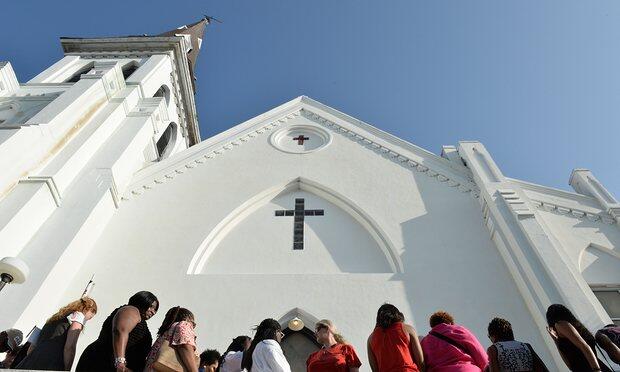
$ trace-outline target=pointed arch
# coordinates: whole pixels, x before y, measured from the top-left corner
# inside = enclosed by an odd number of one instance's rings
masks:
[[[304,370],[306,361],[310,353],[312,353],[320,349],[323,346],[317,341],[314,329],[318,319],[309,313],[299,308],[294,308],[278,319],[284,334],[281,342],[281,346],[286,355],[292,370]],[[288,325],[289,321],[295,318],[300,319],[304,325],[302,329],[298,330],[292,330]]]
[[[610,248],[592,243],[580,252],[578,263],[578,267],[582,276],[589,285],[612,284],[616,284],[620,282],[620,252]]]
[[[320,319],[319,319],[310,313],[300,308],[295,307],[277,319],[283,329],[288,328],[288,322],[295,318],[301,319],[306,327],[313,329],[315,325]]]
[[[178,130],[178,125],[172,121],[167,127],[158,140],[157,139],[156,146],[159,160],[163,160],[171,155],[176,143]]]
[[[591,251],[598,251],[604,253],[613,257],[620,260],[620,254],[614,250],[594,243],[592,243],[583,249],[582,249],[579,255],[578,262],[579,271],[582,272],[585,270],[585,256],[586,252]]]
[[[332,203],[347,213],[363,227],[375,241],[380,248],[393,273],[403,273],[402,262],[394,246],[377,223],[355,203],[337,192],[316,182],[304,178],[298,177],[285,184],[272,187],[256,195],[238,207],[222,220],[209,234],[200,245],[193,257],[188,267],[187,274],[200,274],[206,264],[209,257],[215,248],[222,240],[239,222],[278,195],[287,191],[300,190],[310,192]]]

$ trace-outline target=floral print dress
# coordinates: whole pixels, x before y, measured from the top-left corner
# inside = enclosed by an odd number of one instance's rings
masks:
[[[154,372],[151,366],[156,360],[164,340],[168,340],[171,346],[187,344],[192,345],[195,351],[196,347],[196,342],[195,344],[196,337],[192,323],[186,321],[174,322],[167,331],[163,335],[159,336],[153,345],[150,352],[147,357],[146,362],[145,372]]]

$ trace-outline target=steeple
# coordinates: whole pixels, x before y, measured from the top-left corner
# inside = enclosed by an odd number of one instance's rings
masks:
[[[165,75],[173,77],[167,88],[177,98],[173,99],[177,106],[181,131],[188,147],[200,142],[200,135],[194,98],[195,92],[195,66],[202,42],[206,25],[210,23],[211,18],[206,16],[196,22],[156,35],[135,35],[116,37],[88,38],[61,38],[61,42],[66,58],[78,58],[90,62],[99,59],[111,60],[144,59],[139,66],[144,66],[146,59],[152,58],[151,64],[158,65],[155,59],[168,58],[172,64],[171,73]],[[141,74],[138,70],[133,80]],[[128,83],[132,84],[132,80],[129,75]],[[146,96],[152,96],[151,92]]]
[[[194,23],[188,25],[184,25],[176,29],[165,32],[156,36],[181,36],[188,35],[191,47],[187,52],[188,64],[193,81],[195,79],[194,72],[194,68],[199,53],[203,38],[206,25],[209,24],[209,18],[205,16],[204,18]]]

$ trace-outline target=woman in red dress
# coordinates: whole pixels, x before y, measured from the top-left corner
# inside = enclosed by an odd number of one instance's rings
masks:
[[[413,372],[424,371],[424,359],[421,346],[416,331],[412,326],[404,323],[404,315],[393,305],[385,303],[378,310],[376,321],[376,326],[367,341],[369,363],[373,372]]]
[[[361,363],[353,347],[347,343],[344,339],[337,331],[333,323],[330,320],[324,319],[316,323],[315,329],[316,339],[323,347],[309,356],[307,360],[307,372],[358,372]]]

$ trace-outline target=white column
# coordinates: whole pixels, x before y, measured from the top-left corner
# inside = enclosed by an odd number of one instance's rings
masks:
[[[0,97],[9,95],[16,91],[19,87],[19,83],[10,62],[0,62]]]
[[[96,68],[49,104],[24,124],[21,129],[7,131],[3,130],[3,141],[0,145],[0,176],[0,197],[13,185],[20,179],[30,174],[53,158],[108,102],[115,93],[124,88],[124,80],[119,65],[102,65]]]
[[[0,146],[0,154],[4,150],[7,156],[4,160],[6,164],[4,179],[6,183],[13,181],[5,173],[19,173],[20,178],[12,189],[0,202],[0,239],[2,243],[0,250],[4,255],[11,256],[18,254],[25,245],[59,206],[66,190],[93,155],[122,122],[126,114],[122,102],[115,102],[104,107],[110,111],[98,110],[99,121],[87,116],[82,126],[70,128],[69,131],[81,129],[72,133],[62,145],[52,151],[50,164],[42,170],[33,169],[25,172],[21,167],[11,167],[11,163],[29,156],[40,162],[34,154],[31,147],[21,148],[14,146],[20,143],[5,143]],[[110,82],[116,83],[116,87],[123,87],[118,82],[119,69],[115,64],[95,64],[99,70],[98,74],[93,74],[77,83],[70,89],[71,97],[78,96],[78,99],[72,101],[63,94],[66,105],[59,102],[45,113],[34,116],[39,118],[47,116],[51,119],[44,126],[54,126],[53,130],[59,132],[66,123],[60,123],[58,117],[65,117],[75,110],[75,104],[82,104],[81,110],[88,110],[90,105],[83,97],[99,93],[104,102],[108,102],[107,97],[116,91],[110,87]],[[21,134],[32,142],[22,142],[20,145],[50,143],[49,138],[43,138],[39,125],[33,125],[20,129],[15,134],[17,140]],[[108,122],[107,130],[95,131],[101,128],[101,122]],[[79,146],[77,139],[81,139],[83,146]],[[113,115],[114,111],[115,105],[117,115]],[[107,89],[101,85],[108,85]]]
[[[67,77],[69,71],[76,72],[80,68],[80,64],[88,63],[76,55],[67,55],[27,82],[30,83],[60,83],[64,81],[64,77]]]
[[[62,208],[57,208],[17,255],[28,264],[31,270],[31,274],[27,282],[12,289],[10,293],[2,293],[7,306],[0,307],[0,328],[13,326],[28,329],[44,320],[50,310],[61,305],[58,301],[82,263],[88,256],[118,204],[118,195],[126,186],[135,172],[144,165],[143,150],[152,139],[155,120],[161,120],[162,99],[156,98],[141,101],[123,122],[100,150],[92,158],[77,178],[77,182],[68,189],[62,203]],[[81,294],[76,293],[76,298]]]

